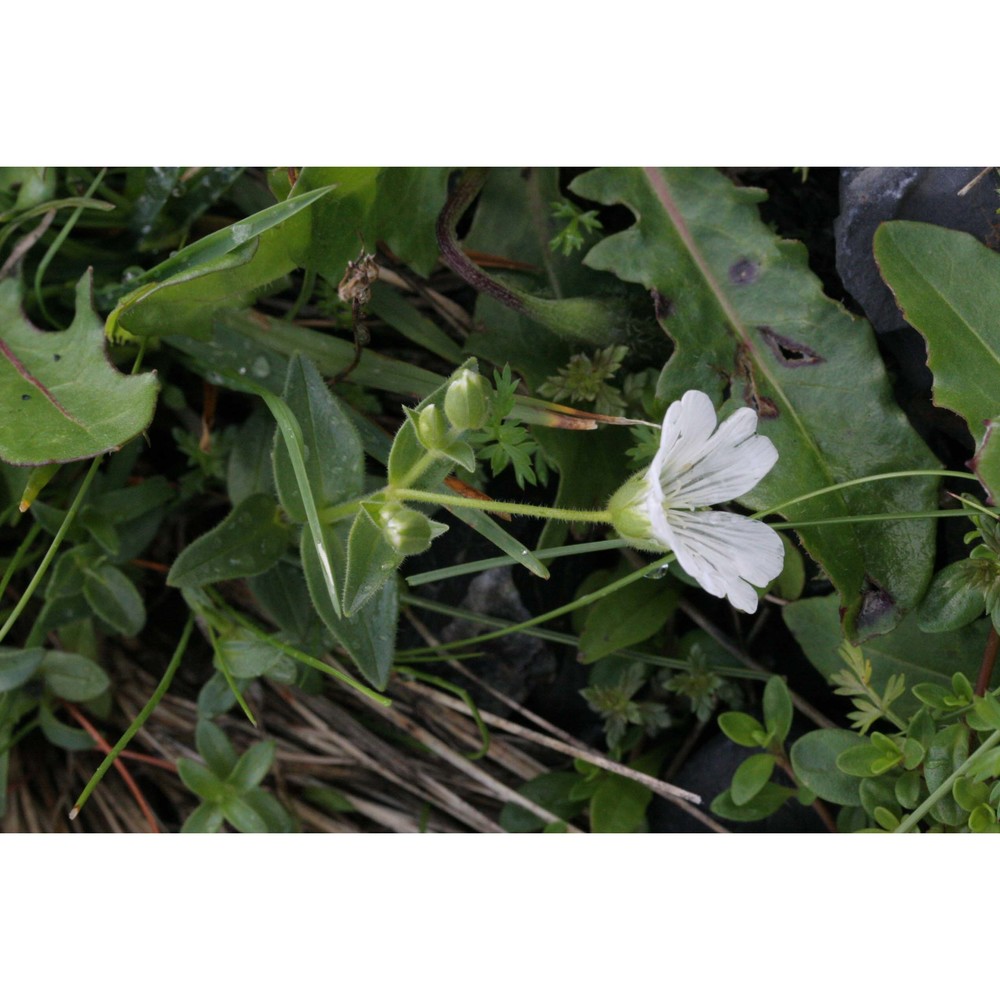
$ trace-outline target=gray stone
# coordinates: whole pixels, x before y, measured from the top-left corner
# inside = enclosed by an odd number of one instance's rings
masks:
[[[837,269],[845,288],[861,306],[876,332],[883,333],[904,329],[906,325],[890,291],[878,272],[872,249],[873,234],[881,222],[896,219],[927,222],[967,232],[986,242],[996,239],[997,209],[1000,205],[997,189],[997,175],[993,172],[985,176],[963,197],[957,193],[978,175],[982,168],[959,168],[874,167],[870,168],[841,168],[840,215],[834,223]]]

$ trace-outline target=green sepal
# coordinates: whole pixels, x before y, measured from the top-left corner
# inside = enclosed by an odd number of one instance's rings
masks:
[[[344,615],[351,616],[380,591],[402,563],[404,557],[388,541],[379,522],[381,504],[366,502],[361,504],[350,530],[347,548],[347,568],[343,594]]]

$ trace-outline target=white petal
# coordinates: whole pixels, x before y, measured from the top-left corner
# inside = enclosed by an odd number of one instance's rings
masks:
[[[735,499],[752,489],[774,465],[778,457],[775,447],[768,439],[756,435],[757,416],[748,407],[737,410],[712,434],[705,435],[706,426],[714,427],[714,413],[707,395],[690,390],[679,403],[670,407],[664,423],[660,449],[650,471],[656,470],[666,506],[691,509]],[[712,425],[706,421],[707,410],[711,410]]]
[[[682,568],[708,592],[718,597],[725,597],[739,610],[751,613],[757,609],[757,596],[751,585],[764,586],[781,573],[784,557],[784,547],[779,535],[773,529],[759,521],[726,512],[704,511],[689,512],[668,510],[665,515],[673,549]]]
[[[651,475],[663,484],[699,459],[717,424],[717,417],[710,399],[705,393],[695,390],[688,390],[680,400],[670,404],[662,425],[660,445],[650,469]]]

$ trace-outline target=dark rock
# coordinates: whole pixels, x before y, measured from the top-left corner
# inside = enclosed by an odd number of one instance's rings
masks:
[[[995,175],[987,174],[963,197],[957,193],[978,175],[982,168],[871,167],[873,168],[842,168],[840,214],[834,224],[837,269],[845,288],[862,308],[877,333],[883,333],[903,329],[906,325],[889,289],[882,280],[875,263],[872,246],[875,229],[884,221],[899,219],[927,222],[967,232],[984,241],[995,240],[996,209],[1000,206]]]

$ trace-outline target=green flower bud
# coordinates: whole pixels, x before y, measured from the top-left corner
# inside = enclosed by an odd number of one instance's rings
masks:
[[[488,401],[486,391],[486,383],[482,376],[470,370],[464,370],[452,381],[447,390],[444,405],[444,409],[450,423],[459,431],[474,430],[484,427],[488,414]]]
[[[379,520],[383,535],[388,542],[399,554],[406,556],[418,554],[427,550],[436,534],[433,522],[425,515],[415,510],[396,504],[386,504],[379,512]]]
[[[445,452],[451,443],[451,435],[443,414],[436,404],[430,404],[414,414],[415,424],[418,440],[428,451]]]

